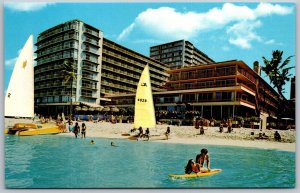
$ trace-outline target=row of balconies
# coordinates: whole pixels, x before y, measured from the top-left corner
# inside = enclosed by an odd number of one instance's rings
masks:
[[[78,25],[68,25],[67,27],[67,23],[65,26],[62,26],[59,28],[49,32],[47,32],[41,33],[43,34],[38,37],[38,41],[41,41],[54,35],[59,35],[57,34],[63,33],[70,30],[77,30],[78,32]]]
[[[97,90],[97,86],[92,84],[82,84],[82,89],[86,89]]]
[[[67,45],[63,45],[65,46],[56,46],[52,48],[46,49],[46,51],[38,52],[37,57],[38,58],[42,56],[43,56],[53,53],[66,50],[67,49],[77,49],[78,51],[78,45],[72,45],[74,46]]]
[[[98,76],[89,75],[85,74],[84,75],[83,73],[82,78],[85,79],[96,81],[100,81],[98,79]]]
[[[157,70],[157,72],[162,73],[167,76],[168,76],[168,74],[163,72],[169,69],[168,68],[158,63],[155,63],[148,59],[139,55],[129,51],[121,48],[117,46],[109,44],[107,41],[103,41],[103,45],[109,46],[108,47],[119,51],[123,54],[126,54],[134,58],[140,59],[141,61],[146,62],[153,65],[154,66],[158,66],[163,70]],[[103,49],[103,52],[107,50]],[[144,67],[144,65],[141,65],[141,67]]]
[[[102,68],[106,70],[111,71],[111,72],[120,74],[131,77],[132,78],[134,78],[138,80],[140,77],[140,75],[135,75],[135,74],[120,70],[121,69],[115,69],[111,67],[104,65],[102,65]],[[156,81],[152,79],[151,78],[151,83],[156,85],[160,85],[162,83],[157,81]],[[158,78],[161,79],[158,77],[156,77],[156,75],[151,74],[150,77]],[[121,78],[122,81],[128,80],[125,78]],[[137,81],[131,81],[136,85],[137,83]],[[119,76],[114,76],[112,77],[116,78]],[[142,73],[140,72],[137,70],[138,73]],[[103,77],[103,72],[102,75]]]
[[[90,53],[95,55],[100,56],[100,52],[98,51],[93,50],[89,48],[84,48],[83,51]]]
[[[109,74],[104,73],[103,75],[102,73],[102,78],[107,78],[112,79],[110,80],[116,81],[125,82],[132,85],[137,86],[137,82],[135,81],[130,80],[122,78],[118,76],[114,76]],[[105,79],[101,79],[103,80]]]
[[[64,84],[63,82],[57,82],[59,83],[53,82],[46,82],[48,83],[36,84],[35,84],[34,88],[35,90],[40,89],[46,89],[54,87],[60,87],[69,88],[72,86],[68,83]],[[76,86],[76,82],[73,83],[73,88],[77,87]]]
[[[62,64],[60,65],[57,64],[53,65],[49,65],[46,67],[41,67],[37,69],[38,68],[35,68],[34,73],[35,75],[41,73],[48,71],[56,70],[61,69],[63,68]]]
[[[53,79],[63,78],[63,75],[59,73],[55,73],[55,74],[50,75],[52,74],[41,76],[35,77],[34,81],[36,82],[44,80]]]
[[[93,30],[87,28],[82,32],[89,34],[98,38],[101,38],[99,36],[99,32],[97,32]]]
[[[89,71],[98,73],[97,67],[93,65],[92,66],[84,63],[82,67],[82,70],[88,70]]]
[[[51,57],[44,59],[38,59],[37,65],[46,64],[44,63],[52,62],[63,59],[73,58],[75,59],[74,55],[72,54],[62,54],[64,55],[59,55],[52,57]]]
[[[101,80],[101,85],[115,88],[120,89],[127,91],[136,92],[136,89],[129,87],[119,84],[107,82],[108,81],[103,80],[102,82]]]
[[[125,69],[123,73],[127,73],[128,75],[127,70],[131,70],[135,72],[137,72],[141,74],[142,72],[142,70],[140,70],[129,65],[121,63],[121,62],[116,61],[112,59],[108,59],[107,57],[102,57],[103,61],[105,61],[109,63],[111,63],[118,66],[123,68]],[[167,81],[168,77],[166,77],[155,75],[150,73],[150,76],[157,79],[164,81]],[[150,72],[151,71],[155,71],[161,75],[163,73],[159,73],[156,69],[151,68]],[[139,79],[140,76],[133,75],[132,77],[134,77],[138,79]],[[112,68],[114,71],[116,70]],[[105,66],[104,64],[102,67]]]
[[[90,38],[86,38],[82,41],[85,43],[88,43],[99,48],[100,47],[98,41],[95,40]]]
[[[64,35],[66,36],[61,36],[57,38],[52,39],[54,40],[47,41],[43,43],[38,45],[37,47],[37,51],[36,52],[43,48],[50,46],[54,44],[59,43],[65,41],[69,41],[67,40],[73,39],[78,41],[78,36],[74,35]]]

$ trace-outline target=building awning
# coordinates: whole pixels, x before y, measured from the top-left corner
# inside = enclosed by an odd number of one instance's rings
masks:
[[[87,106],[91,108],[103,108],[103,106],[93,103],[85,102],[80,102],[81,104]]]

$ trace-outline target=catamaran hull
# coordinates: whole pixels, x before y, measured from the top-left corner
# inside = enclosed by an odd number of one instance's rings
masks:
[[[18,123],[12,128],[6,129],[5,132],[6,134],[10,134],[20,136],[27,136],[36,135],[55,134],[61,133],[65,130],[64,129],[58,126],[52,125],[47,124],[41,125],[41,127],[34,124],[22,123]]]

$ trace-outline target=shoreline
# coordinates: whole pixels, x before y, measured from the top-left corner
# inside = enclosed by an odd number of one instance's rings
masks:
[[[150,129],[150,141],[154,142],[176,144],[193,144],[206,145],[229,146],[245,147],[254,148],[276,150],[283,151],[296,152],[296,130],[271,130],[260,131],[259,129],[241,128],[233,128],[233,133],[226,133],[226,132],[220,133],[218,127],[204,127],[205,135],[199,135],[199,129],[196,129],[192,126],[157,125],[155,129]],[[128,139],[129,136],[122,136],[122,134],[126,134],[133,128],[133,124],[129,123],[118,123],[114,124],[107,122],[99,122],[95,123],[91,122],[84,122],[87,126],[86,137],[91,138],[95,137],[96,138],[123,139]],[[171,130],[170,138],[167,140],[163,139],[157,140],[151,140],[151,134],[159,134],[163,136],[168,126]],[[5,119],[5,128],[19,122],[23,122],[32,123],[32,120],[24,119]],[[274,133],[275,131],[279,132],[282,138],[281,142],[274,141]],[[264,132],[268,137],[268,139],[257,139],[259,132]],[[59,135],[74,137],[74,133],[59,133]],[[81,128],[82,122],[78,122]],[[66,128],[68,131],[68,124],[66,124]],[[227,127],[223,129],[227,131]]]
[[[150,133],[160,133],[162,137],[165,131],[168,126],[171,128],[171,134],[169,139],[152,140],[150,135],[150,142],[166,143],[175,144],[193,144],[206,145],[229,146],[245,147],[254,148],[276,150],[283,151],[296,152],[296,130],[286,130],[288,131],[278,130],[281,133],[283,140],[289,137],[288,140],[295,142],[278,142],[273,140],[273,136],[270,135],[276,131],[274,130],[265,130],[266,135],[270,136],[269,139],[255,139],[260,131],[258,129],[238,128],[234,128],[234,133],[218,133],[219,128],[215,127],[209,127],[205,129],[205,135],[199,135],[199,131],[192,126],[182,126],[157,125],[157,128],[152,130],[150,128]],[[84,122],[87,126],[87,130],[86,137],[93,138],[93,137],[98,138],[121,139],[128,139],[129,136],[122,136],[122,134],[128,133],[132,128],[133,124],[123,123],[118,123],[114,124],[105,122],[98,123]],[[74,137],[74,133],[62,133],[58,135],[62,135]],[[250,135],[251,131],[255,133],[255,135]],[[153,138],[157,138],[154,135]]]

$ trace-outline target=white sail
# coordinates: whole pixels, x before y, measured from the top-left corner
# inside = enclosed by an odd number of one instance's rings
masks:
[[[34,60],[33,55],[33,35],[31,35],[26,42],[19,55],[16,62],[12,73],[7,91],[5,97],[5,117],[34,117],[34,73],[33,64]]]
[[[150,66],[146,65],[141,75],[138,85],[136,93],[135,104],[134,126],[134,128],[138,128],[141,127],[145,129],[148,128],[154,128],[156,124],[155,115],[154,105],[153,100],[151,85],[150,78],[149,67]]]

